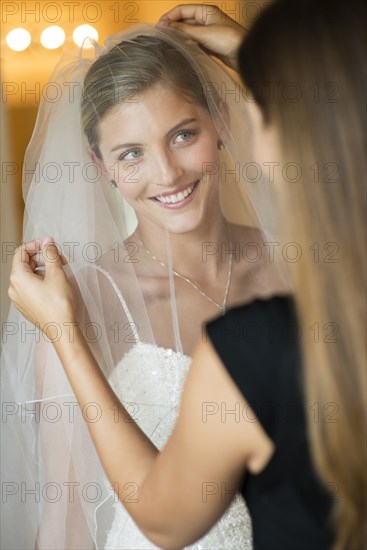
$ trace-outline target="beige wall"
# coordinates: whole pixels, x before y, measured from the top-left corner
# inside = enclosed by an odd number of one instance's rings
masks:
[[[15,160],[16,156],[13,145],[10,143],[9,134],[10,123],[6,104],[1,102],[0,108],[1,118],[1,140],[0,161],[1,171],[2,171],[0,200],[1,212],[1,265],[0,306],[1,320],[4,321],[8,312],[9,302],[7,294],[8,282],[11,264],[11,256],[10,252],[14,249],[14,243],[18,243],[21,236],[21,220],[22,204],[18,178],[11,173],[15,171]]]

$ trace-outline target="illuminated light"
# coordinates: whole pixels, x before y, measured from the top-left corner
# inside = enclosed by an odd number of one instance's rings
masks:
[[[6,37],[6,42],[9,48],[15,51],[22,51],[28,48],[31,42],[31,37],[30,33],[26,30],[22,28],[15,28],[8,33]]]
[[[80,47],[83,45],[84,48],[91,48],[94,46],[88,38],[98,41],[98,33],[95,28],[89,25],[81,25],[76,27],[73,33],[73,39],[76,45]]]
[[[42,33],[40,39],[41,43],[45,48],[50,49],[55,49],[59,47],[64,43],[65,39],[65,34],[64,30],[60,27],[55,25],[56,26],[51,26],[45,29]]]

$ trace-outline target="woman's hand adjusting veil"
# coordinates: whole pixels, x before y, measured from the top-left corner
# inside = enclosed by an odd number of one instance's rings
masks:
[[[60,327],[64,322],[75,322],[74,301],[72,290],[62,266],[67,263],[66,257],[60,255],[57,248],[52,239],[35,239],[18,247],[14,255],[8,292],[9,297],[20,312],[33,323],[38,325],[41,330],[47,325],[48,334],[52,329],[50,323],[57,323]],[[40,275],[34,271],[41,266],[45,266],[45,275]]]
[[[193,4],[189,5],[180,5],[161,16],[158,25],[173,27],[185,33],[200,44],[209,54],[213,54],[220,58],[223,62],[233,69],[238,70],[237,63],[237,52],[244,35],[244,28],[228,16],[216,6],[203,4]]]

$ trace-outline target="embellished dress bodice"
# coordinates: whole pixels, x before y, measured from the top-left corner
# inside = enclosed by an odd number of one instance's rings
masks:
[[[160,347],[154,344],[143,342],[138,339],[118,363],[108,378],[115,393],[134,420],[159,450],[163,448],[172,431],[179,413],[179,406],[184,383],[191,361],[190,357],[182,353]],[[205,536],[188,548],[192,549],[223,550],[250,550],[252,546],[252,534],[251,521],[243,498],[238,494],[224,515]],[[114,502],[115,512],[111,527],[108,531],[104,550],[132,550],[157,549],[155,545],[148,540],[135,523],[121,502]],[[116,291],[129,319],[133,320],[117,286]],[[111,276],[101,269],[109,279],[112,285],[116,286]],[[133,490],[129,498],[134,498]]]
[[[139,341],[126,353],[109,378],[110,383],[116,394],[143,431],[158,448],[162,449],[171,434],[178,415],[180,399],[184,381],[190,365],[190,358],[184,354]],[[239,494],[224,515],[204,537],[187,548],[194,549],[243,550],[252,548],[251,523],[243,498]],[[107,537],[106,550],[137,550],[157,548],[144,535],[127,512],[122,503],[116,501],[114,520]],[[134,497],[133,491],[130,497]]]

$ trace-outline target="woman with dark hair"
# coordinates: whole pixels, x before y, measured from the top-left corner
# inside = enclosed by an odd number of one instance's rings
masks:
[[[366,533],[366,480],[364,441],[366,403],[364,342],[365,326],[365,267],[364,166],[366,68],[364,54],[366,48],[365,5],[358,1],[346,3],[307,0],[296,2],[285,0],[274,3],[259,17],[241,46],[237,63],[247,88],[258,163],[294,163],[302,173],[290,183],[284,175],[273,180],[279,192],[280,237],[297,242],[303,254],[289,272],[294,285],[294,299],[282,296],[237,307],[207,325],[208,340],[197,345],[183,393],[180,414],[171,437],[160,454],[134,423],[114,422],[110,409],[115,397],[77,327],[73,343],[62,337],[54,345],[81,406],[95,400],[104,413],[100,421],[88,427],[111,483],[115,483],[120,500],[126,496],[126,479],[139,485],[139,502],[126,505],[139,526],[155,544],[169,548],[185,546],[205,533],[227,508],[238,487],[243,493],[252,516],[255,548],[364,548]],[[42,328],[52,319],[74,323],[72,295],[56,246],[46,245],[46,274],[42,282],[33,272],[41,242],[33,241],[20,247],[15,256],[9,296],[25,316]],[[163,24],[176,26],[234,66],[240,37],[234,25],[217,10],[211,10],[211,18],[203,19],[203,6],[180,6],[163,17]],[[303,97],[288,96],[285,90],[290,83],[298,85]],[[256,337],[248,338],[248,327],[257,328]],[[269,96],[269,83],[277,83]]]

